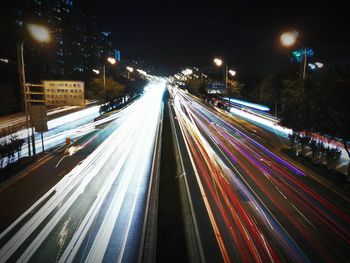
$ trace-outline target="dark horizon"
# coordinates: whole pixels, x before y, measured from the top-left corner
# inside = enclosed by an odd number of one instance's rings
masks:
[[[350,60],[350,51],[348,45],[350,39],[346,27],[350,22],[342,3],[334,4],[315,3],[296,1],[293,5],[253,2],[245,3],[238,1],[230,6],[220,1],[212,4],[198,2],[194,3],[179,2],[167,4],[161,4],[156,2],[138,3],[114,2],[100,1],[88,3],[80,2],[81,7],[90,15],[95,15],[98,28],[114,32],[117,40],[117,47],[121,50],[122,58],[132,58],[144,60],[168,71],[174,71],[180,66],[185,66],[189,65],[203,67],[211,66],[213,56],[219,56],[225,60],[226,64],[245,74],[252,73],[264,73],[279,69],[288,63],[291,50],[281,47],[278,39],[281,32],[292,29],[299,31],[301,40],[306,46],[314,49],[315,53],[313,60],[329,64],[348,64]]]

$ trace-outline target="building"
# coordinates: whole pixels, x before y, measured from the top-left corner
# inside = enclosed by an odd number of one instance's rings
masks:
[[[115,40],[113,34],[107,31],[98,32],[94,16],[89,16],[79,8],[79,2],[75,0],[52,0],[48,1],[40,0],[32,0],[18,1],[14,0],[13,8],[11,16],[14,26],[11,30],[25,33],[25,25],[29,23],[37,23],[47,26],[51,32],[52,40],[49,44],[39,44],[29,40],[25,44],[25,60],[27,65],[31,65],[26,68],[27,78],[29,82],[39,82],[42,78],[57,79],[82,79],[84,75],[90,74],[92,68],[102,64],[106,57],[110,56],[114,56],[115,44]]]

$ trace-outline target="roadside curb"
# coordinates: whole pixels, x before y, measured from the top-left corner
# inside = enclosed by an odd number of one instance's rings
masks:
[[[162,137],[164,110],[164,103],[162,103],[161,112],[159,119],[159,123],[156,140],[152,166],[151,173],[151,179],[147,197],[146,205],[146,209],[143,227],[141,242],[141,246],[139,252],[139,257],[138,262],[144,262],[148,263],[156,261],[157,235],[158,212],[159,192],[160,170],[160,163],[162,143]]]
[[[175,139],[174,142],[174,149],[176,158],[178,182],[180,195],[181,204],[185,230],[186,244],[187,249],[188,253],[188,258],[189,262],[205,262],[203,250],[199,234],[196,217],[195,215],[193,206],[186,177],[186,172],[184,166],[177,134],[175,126],[174,119],[169,101],[168,103],[170,119],[171,127],[172,132]]]

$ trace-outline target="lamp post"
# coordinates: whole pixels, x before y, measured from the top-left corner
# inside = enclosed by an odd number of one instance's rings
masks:
[[[29,124],[29,117],[28,117],[30,109],[27,100],[27,92],[25,72],[24,53],[24,44],[28,39],[23,39],[20,44],[17,44],[18,60],[19,74],[23,92],[24,100],[26,123],[27,132],[28,154],[31,158],[31,152],[29,126],[31,126],[32,132],[32,137],[33,155],[35,155],[35,142],[33,126]],[[28,24],[27,28],[32,38],[39,42],[44,43],[50,41],[50,37],[49,32],[45,27],[39,25],[33,24]]]
[[[106,83],[106,63],[104,63],[103,66],[103,81],[104,97],[105,101],[107,101]],[[112,65],[116,64],[116,59],[111,57],[108,57],[107,59],[107,63],[108,62]],[[100,71],[96,69],[92,69],[93,72],[98,75],[100,74]]]
[[[128,75],[128,79],[130,79],[130,73],[134,71],[134,69],[132,67],[128,66],[126,67]]]
[[[292,32],[287,32],[283,33],[280,37],[280,41],[283,46],[288,47],[292,46],[297,42],[303,49],[304,58],[303,63],[303,69],[302,78],[304,79],[306,78],[306,74],[307,56],[307,50],[306,46],[298,41],[298,39],[299,33],[296,31],[290,31]]]
[[[228,75],[228,66],[226,65],[224,65],[224,76],[225,88],[226,93],[227,91]],[[220,67],[221,65],[222,67],[223,62],[222,60],[218,58],[214,58],[214,60],[213,60],[216,65]]]
[[[230,76],[234,76],[236,75],[236,71],[232,70],[229,70],[227,65],[224,65],[225,69],[224,73],[225,87],[226,93],[228,90],[228,74],[232,75]],[[214,62],[217,66],[221,66],[223,65],[223,61],[222,60],[218,58],[214,58]]]
[[[103,71],[103,75],[104,89],[105,101],[107,101],[107,96],[106,85],[106,81],[105,66],[106,64],[104,63]],[[107,60],[111,65],[114,65],[116,63],[116,59],[111,57],[108,57]]]

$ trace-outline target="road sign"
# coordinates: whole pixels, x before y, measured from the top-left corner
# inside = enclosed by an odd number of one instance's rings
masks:
[[[115,59],[119,62],[121,58],[121,52],[119,50],[115,50]]]
[[[47,105],[60,106],[85,106],[84,86],[84,82],[80,81],[70,81],[44,80],[43,82],[45,89],[45,99]]]
[[[32,124],[35,128],[35,131],[38,132],[43,132],[48,131],[47,120],[48,122],[47,113],[46,104],[32,104],[31,107],[31,120]]]
[[[313,49],[309,48],[306,48],[306,50],[302,49],[292,51],[293,59],[298,62],[300,62],[304,59],[305,53],[308,58],[313,57],[314,53]]]
[[[210,94],[221,94],[225,93],[225,87],[224,83],[220,82],[209,82],[207,88],[207,93]]]

